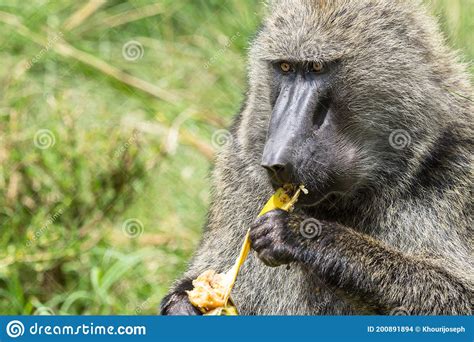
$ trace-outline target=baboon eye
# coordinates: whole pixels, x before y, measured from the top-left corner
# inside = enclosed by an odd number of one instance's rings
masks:
[[[319,73],[323,71],[324,69],[324,63],[320,62],[312,62],[310,67],[310,71],[313,72]]]
[[[285,73],[287,73],[291,71],[292,69],[292,65],[288,62],[281,62],[279,65],[280,69]]]

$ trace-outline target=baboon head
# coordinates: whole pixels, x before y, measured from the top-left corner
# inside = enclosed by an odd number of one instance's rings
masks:
[[[406,174],[415,155],[426,148],[449,117],[441,112],[446,95],[442,88],[449,85],[449,76],[452,72],[449,60],[452,56],[445,48],[435,25],[422,6],[414,1],[393,0],[279,0],[270,3],[269,13],[253,43],[250,54],[250,88],[247,108],[241,121],[242,144],[253,151],[258,147],[254,162],[266,168],[274,186],[287,182],[305,184],[314,196],[320,197],[332,192],[349,193],[355,186],[368,187],[381,184],[399,174]],[[390,136],[397,131],[401,136]]]

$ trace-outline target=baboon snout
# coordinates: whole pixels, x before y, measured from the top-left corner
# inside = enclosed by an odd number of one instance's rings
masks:
[[[288,141],[280,136],[281,139],[276,140],[272,138],[269,138],[264,148],[261,164],[262,167],[266,169],[272,181],[275,185],[280,186],[287,183],[291,183],[293,179],[294,164],[293,155],[294,154],[293,147],[293,141]]]
[[[269,160],[267,161],[262,161],[261,166],[266,169],[273,182],[279,186],[287,183],[291,183],[291,175],[293,168],[292,164],[288,162],[275,160]]]
[[[286,82],[281,88],[277,99],[273,107],[265,144],[262,157],[261,166],[268,170],[270,176],[275,184],[280,185],[286,183],[292,183],[294,174],[294,170],[296,170],[295,157],[296,153],[308,136],[312,134],[313,130],[317,128],[313,121],[315,114],[316,108],[319,102],[318,82],[309,80],[302,77],[297,77],[286,81]]]

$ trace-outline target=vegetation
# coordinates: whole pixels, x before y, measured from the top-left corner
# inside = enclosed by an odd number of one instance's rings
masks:
[[[9,0],[0,4],[1,56],[0,156],[0,313],[8,314],[153,314],[174,278],[184,270],[186,263],[199,239],[209,201],[209,171],[213,154],[220,144],[214,133],[227,126],[240,105],[245,87],[245,50],[259,23],[264,7],[257,1],[203,0],[196,1],[92,0],[87,2],[49,1],[26,2]],[[474,55],[474,3],[470,0],[438,0],[430,2],[433,10],[438,15],[449,40],[464,52],[468,62]]]

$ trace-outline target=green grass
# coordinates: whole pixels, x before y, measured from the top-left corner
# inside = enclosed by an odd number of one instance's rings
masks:
[[[172,281],[182,272],[198,241],[209,201],[209,173],[214,147],[211,142],[212,132],[229,124],[233,114],[238,110],[245,90],[246,49],[264,11],[261,2],[220,0],[181,1],[163,0],[157,4],[147,1],[108,1],[77,25],[71,25],[71,18],[86,3],[65,1],[24,3],[18,0],[10,0],[0,3],[0,24],[2,31],[0,57],[4,65],[1,69],[0,126],[2,130],[0,149],[0,313],[5,314],[153,314]],[[438,0],[431,3],[453,45],[464,51],[467,61],[474,56],[473,26],[474,6],[471,0]],[[135,61],[125,59],[121,49],[129,41],[138,41],[143,48],[143,56]],[[128,74],[145,82],[145,92],[129,84]],[[110,75],[110,67],[126,72],[115,77]],[[122,229],[127,222],[136,222],[129,232]],[[54,145],[38,138],[38,134],[54,140]]]

